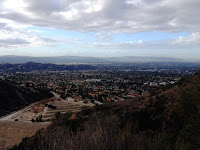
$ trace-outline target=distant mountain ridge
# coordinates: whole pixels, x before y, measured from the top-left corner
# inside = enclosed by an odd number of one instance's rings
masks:
[[[166,57],[151,57],[133,56],[114,57],[90,57],[72,56],[65,56],[47,57],[39,57],[21,56],[16,56],[11,55],[7,56],[0,56],[0,64],[7,63],[15,64],[18,63],[34,62],[39,63],[58,63],[62,64],[73,63],[112,63],[124,63],[141,62],[183,62],[184,60],[176,58]]]
[[[0,64],[0,71],[7,72],[29,72],[35,70],[42,71],[40,70],[55,71],[61,71],[66,70],[70,71],[77,70],[94,70],[98,68],[93,65],[84,64],[80,64],[72,65],[73,64],[65,65],[56,64],[44,63],[40,63],[30,62],[26,62],[28,63],[18,64],[7,64],[9,63],[4,64]]]

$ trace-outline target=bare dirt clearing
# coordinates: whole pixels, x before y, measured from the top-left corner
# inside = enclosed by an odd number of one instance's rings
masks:
[[[50,99],[43,100],[39,102],[38,102],[30,107],[29,107],[20,113],[10,118],[9,120],[12,121],[16,120],[24,122],[24,121],[28,121],[29,123],[32,119],[36,119],[39,115],[42,115],[45,107],[45,104],[52,100],[52,98]]]
[[[46,122],[47,123],[39,123],[23,122],[5,121],[0,121],[0,149],[3,150],[10,148],[20,143],[24,137],[29,137],[34,135],[38,130],[42,128],[46,128],[50,123]]]
[[[91,107],[95,104],[86,104],[78,102],[69,101],[65,100],[54,100],[56,101],[52,101],[47,104],[50,105],[57,107],[54,109],[48,107],[48,106],[46,107],[42,116],[43,121],[47,121],[52,119],[54,116],[56,112],[64,113],[69,112],[75,113],[82,110],[80,109],[83,107]]]

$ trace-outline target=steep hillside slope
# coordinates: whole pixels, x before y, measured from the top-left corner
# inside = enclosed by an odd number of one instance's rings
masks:
[[[157,150],[172,150],[174,149],[179,150],[200,149],[200,72],[192,76],[180,80],[180,82],[169,89],[158,89],[155,95],[151,95],[120,103],[113,103],[97,106],[94,108],[85,108],[79,113],[75,115],[68,114],[62,115],[58,113],[55,120],[47,129],[39,131],[36,135],[31,138],[25,138],[21,144],[13,149],[19,150],[24,149],[44,149],[53,150],[60,149],[58,150],[71,149],[92,149],[103,150],[107,149],[120,150],[127,149],[144,150],[148,149]]]
[[[38,101],[45,98],[49,98],[49,97],[53,96],[48,90],[42,89],[37,89],[37,90],[29,88],[21,87],[15,85],[9,81],[1,81],[0,79],[0,116],[7,114],[13,111],[17,110],[26,106],[31,103]]]

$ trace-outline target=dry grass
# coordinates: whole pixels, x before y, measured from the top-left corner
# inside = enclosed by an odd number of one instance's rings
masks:
[[[42,128],[46,128],[49,124],[50,123],[37,123],[21,122],[5,121],[1,121],[0,124],[0,149],[2,150],[13,147],[15,145],[19,144],[24,137],[28,137],[33,136],[36,132],[37,131]]]

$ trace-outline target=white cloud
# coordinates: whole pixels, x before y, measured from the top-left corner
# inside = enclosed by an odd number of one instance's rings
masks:
[[[103,49],[124,49],[122,50],[131,49],[133,50],[138,49],[161,49],[171,48],[175,49],[186,48],[188,45],[190,49],[191,48],[199,47],[200,45],[200,33],[198,32],[196,32],[184,37],[179,37],[175,39],[169,40],[165,40],[150,42],[145,42],[141,40],[140,40],[137,42],[130,41],[128,42],[119,42],[115,43],[111,42],[98,43],[94,42],[91,46],[93,47],[97,47],[97,48],[101,47]]]
[[[3,19],[0,19],[0,47],[12,48],[25,47],[33,47],[38,46],[51,45],[55,43],[55,41],[51,39],[45,38],[39,35],[37,31],[26,31],[25,28],[29,26],[25,25],[24,25],[16,23],[15,22]]]
[[[95,35],[97,36],[97,41],[102,42],[107,41],[111,41],[112,39],[112,33],[110,32],[99,32]]]
[[[197,33],[192,33],[192,34],[186,37],[182,37],[182,36],[177,38],[177,39],[172,42],[173,44],[177,44],[181,45],[179,44],[184,45],[200,45],[200,32],[195,32]]]

